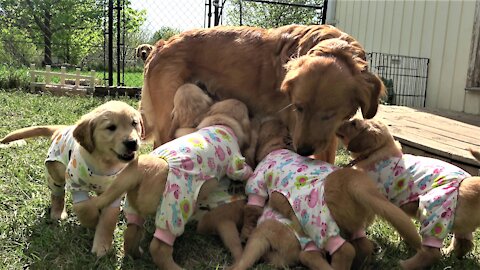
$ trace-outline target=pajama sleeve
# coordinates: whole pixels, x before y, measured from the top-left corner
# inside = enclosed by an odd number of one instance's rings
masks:
[[[248,197],[248,201],[247,204],[252,205],[263,207],[268,196],[268,192],[267,188],[265,184],[265,173],[268,167],[268,163],[263,161],[258,164],[254,172],[248,180],[246,186],[246,193]]]

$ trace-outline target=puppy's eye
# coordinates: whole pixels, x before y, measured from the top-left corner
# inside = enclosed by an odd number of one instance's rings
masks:
[[[136,127],[139,123],[138,122],[137,120],[133,120],[132,122],[132,126]]]
[[[115,126],[117,125],[110,125],[105,128],[111,131],[115,131],[117,127]]]

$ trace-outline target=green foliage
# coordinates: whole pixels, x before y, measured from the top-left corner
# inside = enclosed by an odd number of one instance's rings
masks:
[[[173,27],[163,26],[153,34],[153,36],[150,41],[150,44],[155,44],[159,39],[167,40],[171,37],[182,32],[178,29],[172,28]]]
[[[0,0],[0,20],[2,31],[0,36],[4,43],[7,36],[15,34],[15,44],[37,44],[37,50],[44,52],[43,62],[47,64],[60,62],[78,65],[89,55],[103,52],[103,32],[105,1],[93,0]],[[130,1],[125,1],[124,17],[126,32],[133,32],[138,30],[145,20],[146,12],[132,9]],[[32,54],[19,64],[30,63],[34,62],[38,64],[38,58],[32,57],[37,54]]]
[[[250,2],[237,0],[233,0],[227,11],[227,16],[226,20],[229,25],[240,25],[240,1],[242,6],[242,24],[249,26],[257,26],[267,28],[277,27],[290,24],[320,24],[320,17],[316,10],[312,8],[296,7],[274,4]],[[301,1],[295,0],[285,0],[280,2],[300,4],[322,5],[324,1],[314,0],[305,0]]]
[[[30,79],[29,77],[26,69],[10,69],[4,66],[0,66],[0,89],[20,89],[25,90],[29,89],[29,85]]]

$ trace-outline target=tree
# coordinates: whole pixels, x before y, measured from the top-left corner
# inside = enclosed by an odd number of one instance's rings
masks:
[[[68,63],[75,64],[93,48],[103,46],[103,33],[105,9],[105,0],[0,0],[0,10],[1,14],[0,21],[5,29],[12,31],[18,30],[26,33],[24,40],[30,39],[36,44],[43,46],[43,59],[42,64],[52,64],[53,59],[52,54]],[[145,19],[145,11],[136,11],[130,8],[129,9],[130,1],[125,1],[125,26],[138,29]]]
[[[178,29],[172,28],[173,27],[163,26],[153,34],[153,36],[150,41],[151,44],[155,44],[159,39],[167,40],[171,37],[182,32]]]
[[[233,0],[231,4],[227,7],[226,18],[227,24],[232,25],[240,25],[240,13],[242,16],[242,25],[257,26],[267,28],[277,27],[290,24],[317,24],[321,23],[321,10],[308,7],[297,7],[271,3],[263,3],[237,0]],[[319,6],[323,5],[323,0],[305,0],[301,1],[297,0],[285,0],[281,1],[271,1],[274,2],[278,2],[300,4],[315,5]]]

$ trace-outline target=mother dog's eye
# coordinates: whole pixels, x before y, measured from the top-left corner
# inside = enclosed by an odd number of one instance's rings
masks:
[[[296,111],[300,113],[302,113],[304,110],[304,108],[298,105],[294,105],[294,111]]]
[[[329,113],[320,117],[321,120],[328,120],[335,116],[335,112],[330,112],[332,113]]]
[[[139,123],[138,122],[137,120],[133,120],[132,122],[132,126],[136,127]]]
[[[115,126],[117,125],[110,125],[105,128],[111,131],[115,131],[117,127]]]

